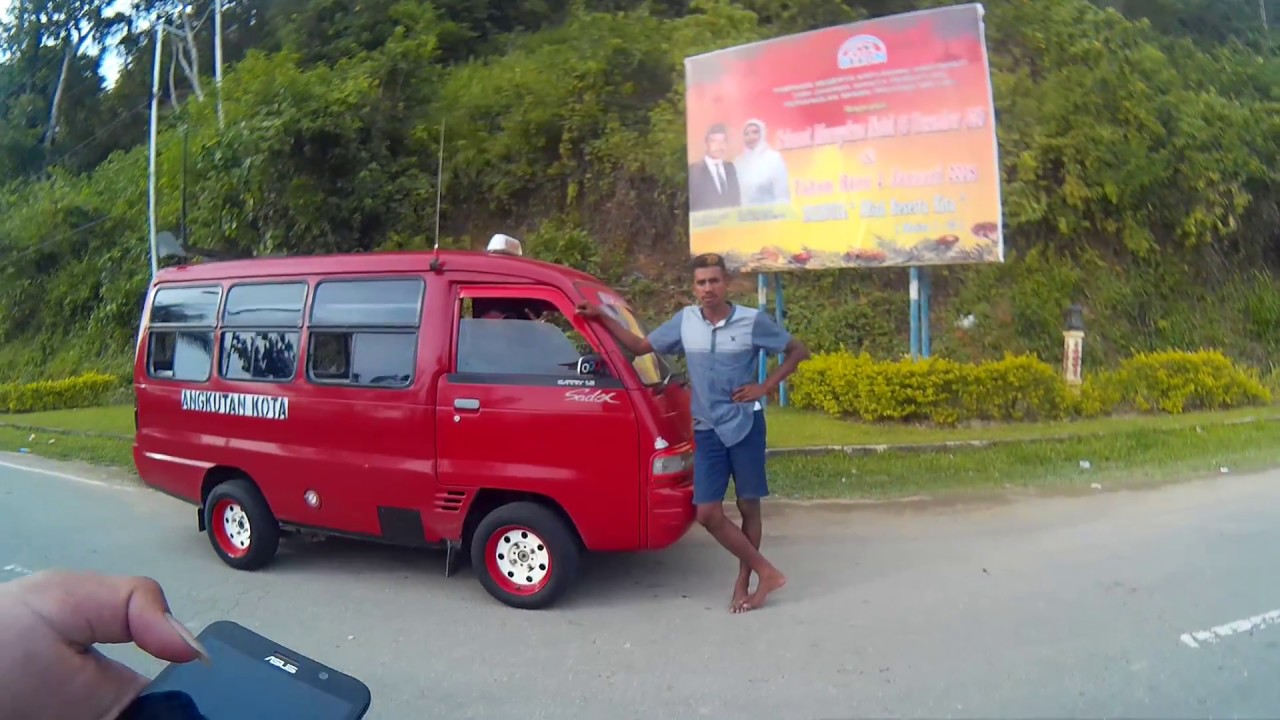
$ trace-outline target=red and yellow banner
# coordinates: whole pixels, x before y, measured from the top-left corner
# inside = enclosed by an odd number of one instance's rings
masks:
[[[885,17],[722,50],[686,59],[691,252],[721,252],[733,268],[769,271],[823,268],[962,264],[1003,261],[1000,184],[991,85],[980,4],[971,4]]]

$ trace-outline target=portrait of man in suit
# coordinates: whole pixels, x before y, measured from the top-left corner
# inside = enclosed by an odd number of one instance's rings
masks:
[[[705,153],[703,159],[689,166],[689,199],[691,212],[741,206],[741,195],[738,177],[733,163],[726,160],[728,153],[728,131],[726,125],[718,123],[710,127],[705,136]]]

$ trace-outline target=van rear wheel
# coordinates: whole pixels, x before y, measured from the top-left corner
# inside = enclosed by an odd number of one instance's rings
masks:
[[[265,499],[252,483],[244,478],[222,482],[211,491],[204,505],[206,531],[214,550],[223,562],[233,568],[248,571],[260,569],[270,563],[278,549],[280,534],[279,524]]]
[[[472,565],[481,583],[492,596],[508,606],[523,609],[542,609],[554,603],[575,580],[579,559],[579,549],[573,532],[559,516],[548,508],[533,502],[517,502],[498,507],[482,519],[471,539],[471,555]]]

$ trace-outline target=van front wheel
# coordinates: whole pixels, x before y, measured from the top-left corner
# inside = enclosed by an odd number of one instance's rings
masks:
[[[279,525],[266,500],[252,483],[243,479],[225,481],[213,489],[204,504],[205,526],[213,549],[227,565],[240,570],[257,570],[267,565],[277,553],[280,534]]]
[[[516,502],[496,508],[480,522],[471,540],[472,565],[482,584],[493,597],[510,606],[522,609],[540,609],[550,606],[568,589],[576,575],[579,557],[578,545],[572,531],[560,517],[548,508],[532,502]]]

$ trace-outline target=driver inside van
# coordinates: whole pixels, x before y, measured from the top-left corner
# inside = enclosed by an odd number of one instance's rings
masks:
[[[538,321],[546,321],[549,310],[546,303],[542,301],[527,301],[507,299],[494,299],[490,300],[474,299],[472,317],[484,319],[524,319]],[[535,308],[539,308],[541,312],[535,312]]]

